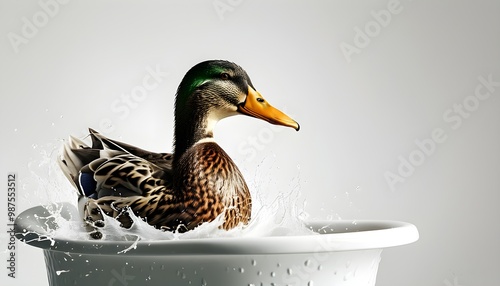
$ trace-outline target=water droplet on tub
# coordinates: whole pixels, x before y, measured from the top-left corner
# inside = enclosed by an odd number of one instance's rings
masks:
[[[262,275],[262,271],[258,271],[257,275],[261,276]]]
[[[310,265],[311,263],[311,261],[310,260],[306,260],[304,263],[304,264],[306,267]]]
[[[290,268],[288,268],[287,271],[288,274],[291,275],[293,274],[293,270]]]
[[[245,271],[244,268],[239,268],[239,272],[242,273],[246,272]]]
[[[276,275],[276,273],[275,272],[271,272],[270,276],[271,274],[271,277],[275,277]]]
[[[207,283],[205,279],[202,279],[202,280],[201,284],[202,282],[201,286],[207,286]]]
[[[60,271],[56,271],[56,275],[59,276],[60,274],[70,272],[70,270],[58,270]]]
[[[309,281],[307,285],[308,286],[313,286],[314,285],[313,281]]]
[[[256,260],[252,260],[251,264],[253,265],[251,266],[256,266],[257,264]]]

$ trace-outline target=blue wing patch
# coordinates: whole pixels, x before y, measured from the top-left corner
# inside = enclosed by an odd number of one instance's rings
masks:
[[[92,173],[90,173],[80,172],[79,177],[79,182],[81,194],[88,197],[96,197],[97,195],[96,189],[97,183],[94,178]]]

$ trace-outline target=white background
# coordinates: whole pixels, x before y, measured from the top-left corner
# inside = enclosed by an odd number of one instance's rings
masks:
[[[59,175],[44,160],[70,133],[82,137],[86,127],[94,127],[109,136],[155,151],[171,151],[174,93],[183,75],[193,65],[205,59],[227,59],[244,66],[258,90],[275,106],[285,110],[301,124],[300,132],[270,127],[267,123],[244,117],[226,119],[217,126],[216,138],[254,183],[255,170],[262,167],[274,182],[276,193],[290,190],[289,182],[298,178],[306,212],[314,219],[385,219],[411,222],[418,227],[421,237],[417,243],[385,250],[381,262],[377,286],[478,286],[499,285],[500,223],[500,85],[500,1],[244,1],[240,0],[176,1],[1,1],[0,5],[0,108],[2,140],[0,173],[3,188],[0,207],[0,250],[7,247],[6,177],[8,172],[17,172],[19,179],[17,211],[52,200],[73,199],[69,185],[59,194],[50,194],[60,187],[46,188]],[[47,285],[42,251],[18,242],[16,279],[8,278],[6,268],[7,252],[2,252],[1,285]],[[130,95],[148,73],[148,68],[160,70],[162,76],[154,89],[126,104],[121,94]],[[265,158],[273,158],[274,165],[264,167],[260,163]],[[481,86],[480,78],[493,81],[489,86]],[[477,99],[486,92],[491,93],[488,98]],[[37,177],[39,173],[54,176],[50,178]],[[433,131],[442,133],[432,140]]]

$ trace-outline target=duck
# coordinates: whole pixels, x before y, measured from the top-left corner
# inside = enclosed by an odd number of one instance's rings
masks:
[[[102,230],[105,225],[105,217],[115,218],[123,228],[129,228],[134,224],[131,213],[154,227],[165,231],[184,232],[194,229],[203,223],[210,222],[221,216],[223,220],[220,228],[228,230],[240,225],[247,225],[251,218],[252,197],[244,177],[233,160],[214,140],[214,128],[219,120],[236,115],[244,115],[263,120],[269,123],[300,130],[299,124],[285,113],[274,107],[256,90],[245,70],[235,63],[225,60],[208,60],[197,64],[188,70],[177,89],[175,96],[173,153],[161,153],[151,152],[107,137],[89,127],[90,145],[73,136],[63,143],[62,151],[58,162],[64,174],[78,192],[79,207],[84,223],[93,239],[103,238]]]

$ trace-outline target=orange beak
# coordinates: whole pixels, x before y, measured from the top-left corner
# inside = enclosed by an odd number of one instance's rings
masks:
[[[249,86],[247,96],[244,102],[238,105],[238,111],[244,114],[257,118],[264,120],[272,124],[280,125],[289,127],[293,128],[298,132],[300,128],[299,124],[287,115],[270,105],[259,93]]]

